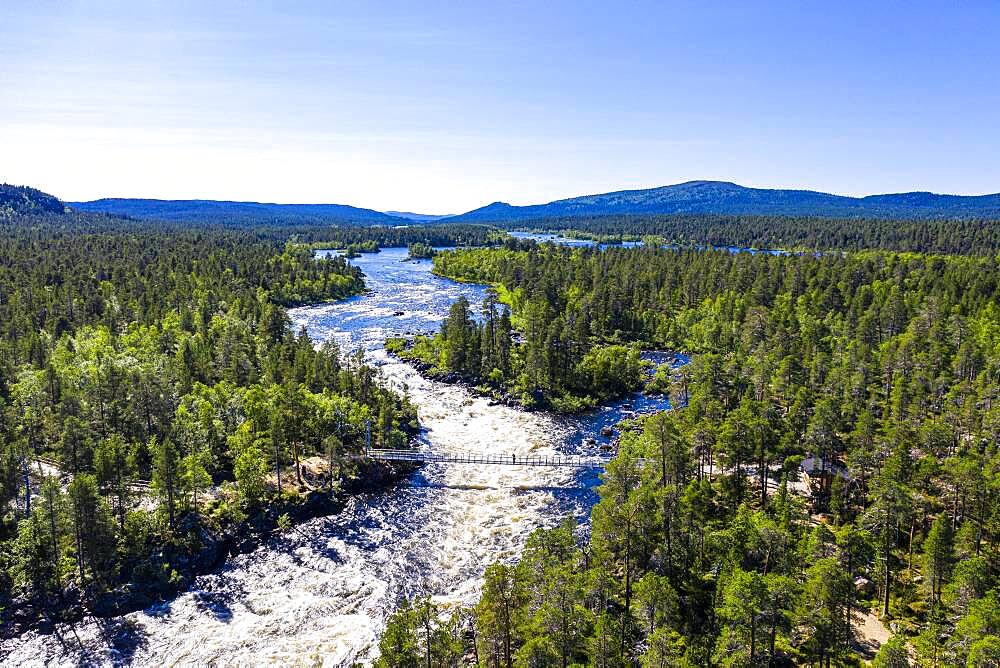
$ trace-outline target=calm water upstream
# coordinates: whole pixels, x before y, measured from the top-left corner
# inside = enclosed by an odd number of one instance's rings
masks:
[[[401,598],[429,591],[442,606],[475,602],[484,568],[494,560],[514,558],[533,528],[553,525],[569,514],[585,522],[595,501],[596,474],[561,469],[431,464],[393,488],[355,497],[341,514],[309,521],[247,554],[234,556],[215,572],[199,577],[191,589],[174,599],[111,622],[88,621],[77,629],[84,650],[73,640],[64,645],[55,636],[34,634],[0,645],[0,660],[6,665],[75,665],[83,661],[155,666],[188,663],[238,665],[269,663],[337,666],[374,659],[378,636],[387,616]],[[406,249],[390,249],[352,261],[365,271],[369,292],[345,301],[296,309],[290,313],[296,328],[304,325],[316,341],[335,339],[347,350],[363,349],[386,383],[407,391],[418,406],[422,425],[421,446],[436,451],[516,454],[597,453],[601,427],[621,420],[623,402],[580,417],[562,418],[495,405],[471,395],[465,388],[424,380],[409,366],[390,359],[381,346],[386,336],[436,330],[452,302],[463,294],[477,307],[485,295],[485,286],[458,283],[431,275],[430,261],[404,262]],[[628,398],[633,410],[650,411],[666,407],[664,398]]]

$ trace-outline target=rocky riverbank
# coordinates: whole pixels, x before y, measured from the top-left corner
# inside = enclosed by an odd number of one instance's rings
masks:
[[[408,331],[407,336],[388,338],[385,350],[389,356],[410,366],[424,379],[464,387],[476,396],[485,398],[495,405],[503,405],[527,411],[544,410],[561,415],[572,415],[586,413],[595,409],[602,403],[612,403],[639,394],[655,396],[666,396],[671,378],[655,372],[663,365],[672,368],[687,363],[687,356],[679,353],[669,353],[658,351],[646,351],[642,353],[647,370],[640,386],[633,391],[609,397],[602,402],[592,397],[571,396],[571,401],[562,406],[538,389],[530,395],[515,395],[501,388],[479,384],[473,379],[459,373],[446,371],[412,353],[414,339]]]
[[[134,577],[97,596],[73,586],[45,600],[23,597],[0,601],[0,640],[15,638],[30,630],[46,633],[64,630],[88,616],[103,618],[117,617],[146,608],[159,601],[167,600],[188,588],[196,577],[215,570],[230,556],[251,551],[278,533],[314,518],[338,514],[352,496],[385,488],[405,479],[419,467],[415,464],[363,461],[358,466],[357,472],[332,493],[320,487],[305,487],[303,491],[284,495],[248,515],[218,517],[214,523],[196,521],[194,514],[185,516],[161,546],[130,569]]]
[[[465,387],[475,396],[489,399],[492,405],[503,405],[528,411],[536,410],[545,398],[539,394],[535,399],[535,403],[529,404],[517,397],[501,389],[478,385],[472,380],[458,373],[441,371],[430,364],[420,359],[406,356],[395,351],[387,351],[389,356],[410,366],[422,377],[427,380]]]

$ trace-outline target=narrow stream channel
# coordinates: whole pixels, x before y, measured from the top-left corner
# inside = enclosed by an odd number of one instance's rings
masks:
[[[78,631],[85,651],[74,642],[64,646],[55,636],[31,634],[0,646],[0,660],[6,665],[76,665],[83,661],[155,666],[181,664],[258,665],[264,663],[337,666],[371,662],[376,656],[378,634],[399,599],[427,591],[443,606],[474,603],[485,567],[494,560],[514,558],[532,529],[554,525],[569,514],[587,523],[599,481],[595,473],[561,469],[437,464],[427,466],[396,487],[355,497],[341,514],[308,521],[246,554],[234,556],[215,572],[197,578],[192,588],[174,599],[110,622],[87,621]],[[521,411],[472,396],[465,388],[422,379],[410,366],[391,359],[381,346],[386,336],[436,330],[452,302],[463,294],[477,307],[485,297],[486,286],[457,283],[432,275],[430,261],[405,262],[406,249],[389,249],[353,260],[366,274],[368,293],[342,302],[295,309],[290,314],[296,328],[304,326],[316,342],[335,338],[346,351],[362,348],[385,382],[406,390],[417,405],[424,431],[421,446],[444,454],[461,452],[552,455],[558,453],[597,454],[601,428],[621,420],[626,400],[584,416],[565,418]],[[627,400],[633,410],[645,412],[666,408],[665,398],[635,396]]]

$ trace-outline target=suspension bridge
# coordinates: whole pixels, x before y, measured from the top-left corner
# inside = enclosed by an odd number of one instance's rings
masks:
[[[546,467],[562,467],[592,469],[603,469],[609,460],[598,457],[568,456],[561,455],[553,456],[529,456],[514,454],[488,454],[463,452],[448,454],[441,454],[415,450],[365,448],[365,456],[371,460],[390,462],[412,462],[420,464],[433,463]]]

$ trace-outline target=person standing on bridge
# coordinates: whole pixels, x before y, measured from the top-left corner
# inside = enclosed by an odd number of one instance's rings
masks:
[[[516,464],[516,454],[513,454],[512,452],[512,464]]]

